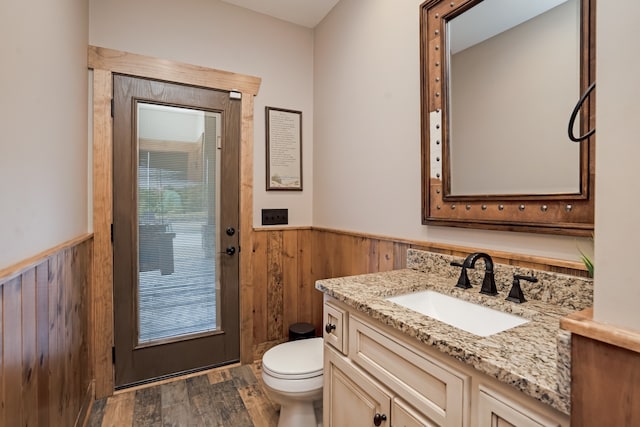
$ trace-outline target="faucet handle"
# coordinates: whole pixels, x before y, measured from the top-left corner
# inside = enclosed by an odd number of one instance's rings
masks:
[[[539,280],[533,276],[519,275],[515,274],[513,280],[512,287],[506,300],[511,301],[517,303],[521,303],[526,302],[525,298],[520,285],[520,280],[523,280],[534,283]]]
[[[449,263],[452,266],[461,267],[461,272],[457,282],[456,287],[464,289],[467,289],[472,287],[470,283],[470,281],[468,277],[466,268],[468,268],[462,263],[461,263],[453,261]]]

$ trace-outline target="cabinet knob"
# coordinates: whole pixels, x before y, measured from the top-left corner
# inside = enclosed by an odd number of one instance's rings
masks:
[[[333,331],[336,330],[336,325],[328,323],[325,327],[325,331],[329,334]]]
[[[375,426],[379,426],[383,423],[382,422],[387,420],[387,416],[384,414],[377,413],[374,415],[373,422]]]

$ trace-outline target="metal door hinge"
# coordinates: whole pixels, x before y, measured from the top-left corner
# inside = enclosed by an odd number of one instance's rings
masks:
[[[111,114],[112,119],[114,116],[114,99],[112,98],[110,102]]]
[[[114,227],[113,222],[110,227],[111,239],[112,244],[114,241]]]
[[[115,346],[112,346],[112,364],[115,364],[116,353],[115,350]]]

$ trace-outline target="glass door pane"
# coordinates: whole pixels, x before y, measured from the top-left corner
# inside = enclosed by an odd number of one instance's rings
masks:
[[[221,114],[199,110],[137,102],[137,166],[138,246],[138,346],[214,332],[220,328],[219,279],[216,266],[217,262],[219,203],[219,158],[217,148],[221,130]]]

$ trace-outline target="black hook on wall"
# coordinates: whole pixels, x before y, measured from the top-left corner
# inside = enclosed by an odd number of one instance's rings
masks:
[[[582,105],[589,95],[591,91],[595,88],[596,83],[594,81],[586,90],[579,100],[574,109],[572,113],[569,121],[568,130],[568,135],[571,140],[575,142],[580,142],[595,133],[595,128],[590,130],[582,136],[576,137],[573,133],[574,124],[578,113]]]

